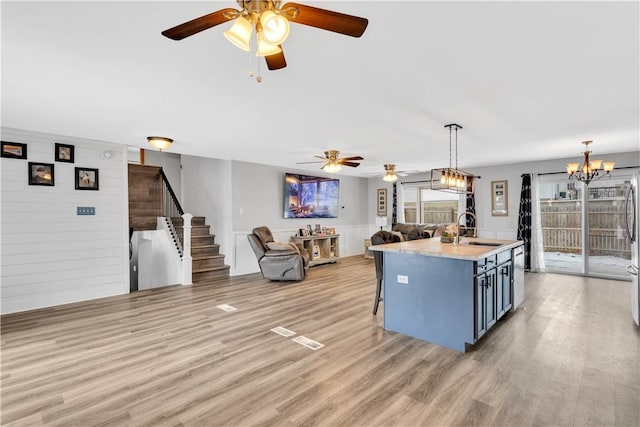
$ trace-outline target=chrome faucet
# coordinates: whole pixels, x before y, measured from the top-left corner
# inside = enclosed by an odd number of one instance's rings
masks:
[[[460,242],[460,219],[469,215],[473,217],[475,225],[473,235],[472,237],[475,238],[477,237],[477,219],[476,215],[472,212],[467,211],[462,213],[458,216],[458,217],[456,225],[457,226],[457,230],[455,238],[455,244],[459,244]]]

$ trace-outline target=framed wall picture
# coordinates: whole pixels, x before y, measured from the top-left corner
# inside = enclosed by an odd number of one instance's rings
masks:
[[[377,189],[377,216],[386,216],[387,214],[387,189]]]
[[[79,167],[75,167],[75,190],[99,190],[99,173],[98,169]]]
[[[10,142],[5,141],[1,141],[1,157],[20,159],[27,159],[27,144]]]
[[[498,181],[491,181],[491,196],[492,216],[508,216],[508,180],[502,180]]]
[[[29,185],[54,186],[54,164],[46,163],[32,162],[28,162],[28,181]]]
[[[74,146],[72,145],[57,143],[55,143],[55,161],[59,162],[63,162],[74,163]]]

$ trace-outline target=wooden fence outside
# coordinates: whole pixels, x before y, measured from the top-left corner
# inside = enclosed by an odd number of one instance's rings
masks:
[[[631,259],[631,248],[624,231],[624,201],[620,198],[615,198],[608,200],[590,200],[588,218],[589,229],[588,256],[612,256],[627,259]],[[581,253],[582,249],[582,209],[580,201],[570,200],[556,200],[541,203],[541,219],[544,247],[544,252]]]
[[[429,224],[455,223],[457,218],[457,209],[447,208],[425,208],[422,213],[422,223]],[[406,223],[416,223],[417,221],[415,208],[405,207],[404,212]]]

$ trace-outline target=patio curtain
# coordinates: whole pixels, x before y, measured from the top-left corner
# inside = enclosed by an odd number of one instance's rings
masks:
[[[531,174],[521,174],[522,182],[519,210],[518,222],[517,239],[524,241],[524,270],[531,271],[531,245],[532,225],[531,218],[532,214],[531,185]]]
[[[531,218],[532,224],[531,247],[531,256],[530,263],[531,271],[539,272],[545,270],[544,251],[544,245],[541,221],[540,195],[539,190],[539,179],[537,174],[533,174],[531,182],[531,201],[532,213]]]
[[[473,213],[474,215],[476,214],[475,203],[474,182],[474,180],[472,177],[467,184],[466,205],[465,211]],[[474,217],[470,216],[466,216],[466,224],[465,224],[467,228],[476,228],[476,223]],[[477,229],[476,234],[477,236]]]
[[[393,181],[392,190],[393,195],[392,202],[392,226],[393,226],[397,225],[398,221],[398,202],[397,183]]]
[[[517,239],[524,241],[525,257],[525,270],[530,271],[544,271],[544,249],[541,222],[539,196],[539,184],[537,175],[527,174],[522,174],[522,183],[518,223]]]
[[[397,196],[397,206],[396,217],[397,223],[403,223],[405,222],[404,213],[404,185],[400,185],[396,192]]]

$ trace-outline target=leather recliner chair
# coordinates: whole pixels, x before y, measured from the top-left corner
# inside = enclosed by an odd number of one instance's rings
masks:
[[[376,287],[376,293],[373,311],[373,315],[377,315],[378,303],[384,299],[381,297],[383,277],[383,252],[377,251],[373,251],[376,273],[377,284]],[[384,230],[380,230],[371,236],[371,245],[379,245],[389,243],[399,242],[403,239],[396,234]]]
[[[292,243],[275,242],[272,234],[269,228],[265,226],[261,226],[253,229],[251,234],[248,235],[249,242],[256,256],[261,271],[264,278],[273,281],[299,281],[304,279],[309,257],[308,253],[305,248],[300,248]]]

